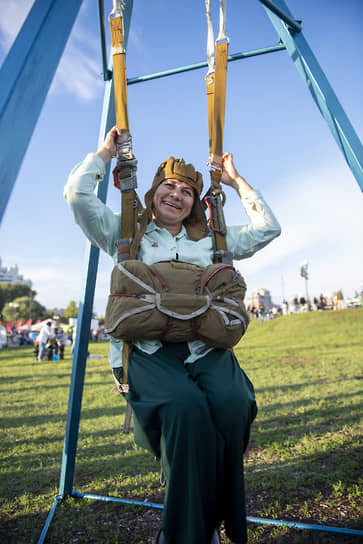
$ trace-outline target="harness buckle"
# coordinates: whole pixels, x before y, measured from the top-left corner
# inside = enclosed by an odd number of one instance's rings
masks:
[[[127,130],[122,130],[120,136],[118,136],[116,143],[116,155],[118,163],[121,161],[125,161],[132,160],[134,157],[132,153],[132,138],[130,132]]]
[[[210,210],[213,220],[213,230],[218,232],[224,236],[226,236],[227,230],[225,219],[223,211],[223,202],[222,197],[220,193],[216,194],[213,192],[207,197],[210,204]]]
[[[131,259],[130,250],[132,242],[132,238],[122,238],[116,241],[117,253],[117,259],[118,263]]]
[[[209,157],[209,159],[207,163],[207,167],[209,168],[210,173],[217,172],[222,173],[222,162],[221,157],[220,157],[213,153],[211,153]]]
[[[233,263],[233,255],[231,251],[225,250],[216,250],[214,253],[214,261],[216,262],[220,262],[224,264],[227,264],[232,265]]]

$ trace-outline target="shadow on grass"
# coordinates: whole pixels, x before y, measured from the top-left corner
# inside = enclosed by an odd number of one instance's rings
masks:
[[[275,437],[274,441],[283,441],[288,436],[293,434],[295,438],[299,438],[307,434],[314,434],[315,427],[321,433],[323,429],[328,430],[332,430],[332,425],[337,429],[347,424],[351,425],[360,422],[362,412],[363,402],[358,402],[354,404],[350,403],[349,399],[357,399],[358,393],[348,395],[344,395],[344,404],[340,404],[335,395],[324,398],[324,406],[317,408],[310,408],[311,404],[311,399],[299,400],[295,402],[279,403],[260,408],[255,424],[259,426],[259,432],[264,433],[275,433]],[[273,414],[288,409],[291,415],[274,416]],[[349,416],[344,412],[349,409]],[[299,412],[302,408],[304,412]],[[314,424],[311,422],[319,422]]]
[[[48,531],[46,540],[47,544],[68,544],[73,541],[82,544],[98,544],[102,543],[115,544],[131,544],[150,543],[161,523],[162,512],[160,510],[125,505],[118,503],[107,503],[82,499],[70,499],[59,504],[52,524]],[[306,530],[295,530],[284,527],[276,527],[257,524],[248,522],[249,544],[358,544],[359,538],[355,536]],[[19,516],[15,520],[3,518],[0,529],[0,538],[2,542],[9,544],[23,544],[36,543],[45,524],[47,513],[31,513]],[[221,543],[226,544],[227,541],[222,530]],[[306,520],[306,524],[312,522],[312,520]],[[354,528],[354,524],[350,524],[350,528]],[[161,496],[157,502],[162,502]]]
[[[0,378],[0,384],[19,383],[17,382],[21,381],[22,385],[27,382],[32,384],[34,390],[34,381],[39,379],[40,380],[46,380],[50,377],[46,374],[36,374],[34,373],[30,375],[24,375],[19,367],[19,375],[5,376]],[[69,385],[70,373],[60,373],[58,374],[52,374],[51,379],[56,378],[60,380],[65,378],[69,381],[65,384],[69,389]],[[44,386],[48,388],[48,384]],[[13,390],[9,389],[8,391],[10,392]]]
[[[66,413],[52,413],[51,416],[48,414],[33,414],[21,416],[9,417],[0,418],[0,426],[8,429],[26,426],[33,428],[37,425],[49,423],[50,426],[66,420]],[[86,409],[82,411],[82,419],[85,420],[97,419],[105,417],[116,417],[126,410],[125,409],[124,405],[118,405],[101,407],[103,408]]]
[[[45,379],[44,375],[33,375],[26,377],[20,376],[16,377],[0,378],[0,383],[19,383],[21,380],[21,391],[34,391],[34,380],[39,379]],[[70,374],[57,374],[55,377],[60,379],[67,378],[67,382],[62,382],[60,381],[54,384],[44,384],[44,388],[48,390],[55,389],[64,388],[66,387],[69,391],[70,383]],[[109,389],[114,385],[107,379],[100,381],[92,381],[92,383],[86,385],[90,386],[94,386],[103,385]],[[14,390],[11,388],[8,389],[2,388],[2,392],[7,393],[12,393]]]

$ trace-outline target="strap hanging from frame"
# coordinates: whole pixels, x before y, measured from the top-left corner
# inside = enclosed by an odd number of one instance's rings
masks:
[[[132,140],[129,127],[126,66],[124,40],[123,18],[124,2],[120,0],[114,0],[113,9],[109,17],[110,26],[113,64],[113,74],[116,116],[116,125],[122,132],[116,143],[116,149],[117,165],[113,172],[114,184],[121,192],[121,226],[120,239],[118,243],[118,262],[130,259],[130,247],[137,228],[138,213],[142,206],[136,193],[137,183],[136,171],[137,167],[137,161],[132,151]]]
[[[232,263],[232,256],[228,250],[226,242],[226,228],[223,209],[225,201],[225,195],[221,188],[220,181],[222,171],[220,161],[223,151],[223,142],[225,111],[227,64],[228,64],[228,39],[225,33],[226,0],[220,0],[220,27],[215,47],[215,57],[214,53],[214,39],[210,11],[210,0],[205,0],[208,29],[207,55],[209,68],[206,78],[209,144],[209,165],[211,180],[211,186],[205,197],[205,203],[209,210],[209,225],[212,231],[214,250],[214,261]]]

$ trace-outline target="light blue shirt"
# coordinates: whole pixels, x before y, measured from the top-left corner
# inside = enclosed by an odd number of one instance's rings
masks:
[[[64,190],[64,195],[73,212],[75,220],[91,243],[107,252],[117,263],[117,251],[116,244],[120,231],[120,214],[115,214],[103,203],[98,199],[94,192],[98,181],[102,180],[105,174],[105,165],[102,159],[94,154],[90,154],[72,170]],[[142,238],[137,258],[147,264],[174,259],[193,263],[203,267],[213,263],[213,250],[212,237],[208,236],[198,241],[190,240],[184,226],[176,236],[172,236],[169,231],[151,222]],[[281,233],[280,225],[259,192],[251,190],[241,200],[251,223],[247,225],[227,227],[226,239],[228,248],[236,261],[249,257],[262,248]],[[198,339],[187,343],[191,354],[185,362],[190,364],[213,349]],[[121,367],[122,342],[111,339],[109,360],[112,367]],[[134,344],[147,353],[155,353],[162,345],[160,340],[140,340]]]

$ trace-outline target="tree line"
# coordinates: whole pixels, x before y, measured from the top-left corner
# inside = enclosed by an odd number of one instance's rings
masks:
[[[0,319],[3,323],[7,323],[13,321],[14,324],[20,320],[24,323],[29,319],[32,319],[33,323],[38,320],[42,320],[53,317],[53,311],[48,309],[42,304],[35,300],[37,293],[28,286],[20,283],[9,284],[4,283],[0,285]],[[68,321],[68,318],[77,318],[78,312],[78,307],[75,301],[70,301],[69,305],[65,308],[64,319]]]

